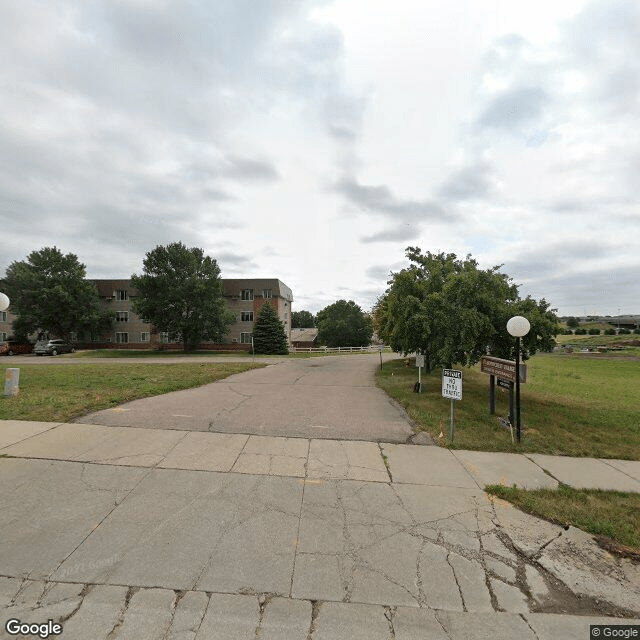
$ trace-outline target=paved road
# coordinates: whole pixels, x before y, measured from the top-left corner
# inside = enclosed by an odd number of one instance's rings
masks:
[[[395,442],[406,442],[413,432],[405,413],[375,386],[374,374],[379,362],[379,354],[353,356],[331,356],[320,358],[284,360],[261,369],[242,373],[202,387],[134,401],[115,408],[101,411],[79,418],[77,422],[115,426],[126,426],[278,436]],[[387,353],[385,360],[393,357]]]

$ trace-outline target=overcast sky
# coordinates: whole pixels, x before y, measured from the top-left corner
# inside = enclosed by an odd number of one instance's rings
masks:
[[[432,252],[470,253],[485,268],[501,263],[525,295],[548,299],[561,315],[640,313],[640,2],[633,0],[235,0],[4,0],[0,5],[0,271],[46,245],[77,254],[93,278],[126,278],[141,271],[144,254],[158,245],[178,241],[202,248],[219,262],[223,277],[278,277],[294,291],[294,309],[316,311],[340,298],[353,299],[367,311],[384,291],[389,273],[405,267],[404,250],[410,245]]]

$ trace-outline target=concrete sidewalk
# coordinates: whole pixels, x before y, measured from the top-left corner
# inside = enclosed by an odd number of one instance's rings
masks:
[[[92,424],[48,423],[17,421],[0,421],[0,454],[23,458],[35,458],[118,465],[280,476],[315,479],[341,479],[481,489],[490,484],[515,485],[522,488],[556,488],[560,482],[576,488],[585,488],[640,492],[640,461],[581,458],[533,454],[496,453],[446,449],[434,446],[421,446],[386,443],[197,432],[178,430],[104,426]]]
[[[210,639],[267,638],[317,640],[357,638],[414,639],[589,638],[589,623],[640,624],[640,566],[602,551],[587,534],[541,521],[487,496],[482,489],[488,482],[529,487],[571,485],[640,491],[640,462],[571,459],[547,456],[451,451],[440,447],[89,425],[3,421],[0,426],[0,481],[3,488],[0,515],[0,618],[33,623],[60,621],[64,638]]]

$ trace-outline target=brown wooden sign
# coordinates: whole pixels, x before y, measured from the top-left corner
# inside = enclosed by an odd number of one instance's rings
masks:
[[[495,376],[500,379],[512,382],[516,382],[516,365],[514,361],[484,355],[481,359],[481,372]],[[526,365],[520,363],[520,383],[526,382]]]

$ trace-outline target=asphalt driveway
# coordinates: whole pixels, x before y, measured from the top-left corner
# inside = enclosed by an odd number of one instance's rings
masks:
[[[399,442],[405,442],[413,433],[411,425],[403,410],[390,400],[384,392],[375,386],[374,373],[380,362],[379,354],[356,355],[284,360],[261,369],[250,371],[201,387],[138,400],[81,417],[77,422],[114,426],[125,426],[293,437]],[[387,354],[384,359],[395,357]]]

